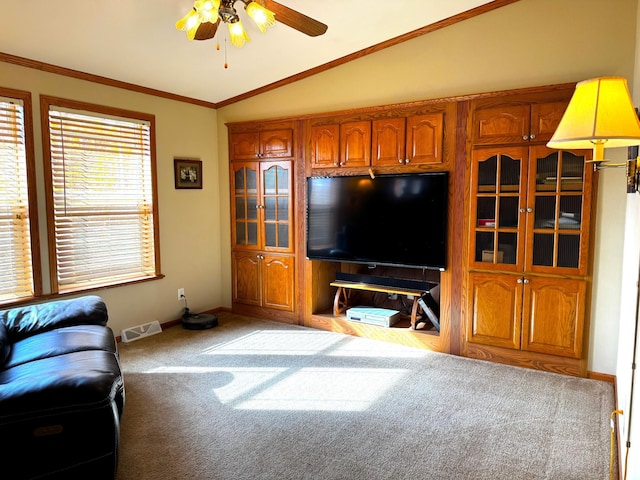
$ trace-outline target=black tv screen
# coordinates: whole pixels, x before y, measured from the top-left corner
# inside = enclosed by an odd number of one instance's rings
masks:
[[[313,260],[324,260],[379,265],[424,268],[445,270],[446,266],[448,175],[446,171],[412,174],[365,176],[314,177],[307,178],[307,258]]]

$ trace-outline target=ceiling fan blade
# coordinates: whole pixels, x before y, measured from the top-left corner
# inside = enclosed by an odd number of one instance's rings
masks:
[[[214,24],[210,22],[205,22],[200,24],[197,29],[195,35],[194,40],[205,40],[210,39],[214,37],[217,31],[218,26],[220,22],[219,18],[218,21]]]
[[[264,6],[275,14],[275,20],[288,26],[305,34],[314,37],[326,33],[328,26],[314,19],[292,9],[278,3],[272,0],[263,0]]]

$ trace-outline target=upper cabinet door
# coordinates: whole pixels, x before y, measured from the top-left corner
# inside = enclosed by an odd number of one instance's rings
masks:
[[[474,120],[473,143],[477,145],[504,144],[510,144],[528,142],[530,129],[530,105],[517,105],[512,106],[482,109],[476,110]]]
[[[264,131],[260,132],[260,158],[265,159],[290,158],[293,154],[293,131],[290,129],[281,129],[283,130]]]
[[[293,131],[290,129],[277,130],[233,133],[229,135],[229,156],[231,161],[244,161],[260,159],[268,159],[291,158],[293,154]]]
[[[387,119],[380,119],[372,121],[372,153],[371,162],[373,166],[395,166],[404,164],[406,160],[405,149],[405,138],[406,118],[389,118]]]
[[[406,164],[433,164],[442,163],[443,159],[443,119],[444,117],[442,113],[429,114],[407,117],[406,136],[407,140],[406,155]]]
[[[339,166],[339,154],[340,128],[339,124],[330,124],[311,127],[311,164],[312,168],[331,168]]]
[[[354,122],[347,122],[340,125],[340,166],[370,166],[371,144],[371,122],[367,121],[358,121]]]
[[[476,145],[538,143],[545,143],[552,137],[569,103],[565,101],[552,102],[528,104],[482,109],[475,111],[473,125],[473,143]]]
[[[566,109],[568,102],[563,101],[559,102],[554,102],[535,104],[531,105],[531,115],[530,140],[533,141],[545,142],[549,141],[555,132]]]
[[[233,161],[241,161],[254,160],[259,158],[260,150],[260,140],[258,132],[244,132],[242,133],[233,133],[229,135],[229,158]]]

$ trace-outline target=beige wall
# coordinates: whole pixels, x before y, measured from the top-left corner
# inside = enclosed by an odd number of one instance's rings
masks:
[[[489,91],[576,81],[603,75],[620,75],[629,78],[633,76],[637,0],[522,0],[517,3],[363,58],[301,81],[218,110],[219,157],[228,159],[225,122],[251,120],[379,105]],[[619,291],[621,257],[618,248],[609,249],[598,234],[595,268],[605,281],[594,281],[589,370],[615,374],[619,299],[609,291]],[[598,228],[618,246],[622,245],[624,213],[620,214],[620,198],[625,189],[623,176],[609,173],[601,181],[599,198],[609,203],[599,202]],[[229,252],[228,186],[224,184],[221,205],[223,251]],[[230,255],[222,255],[223,271],[226,278],[230,275]],[[229,305],[231,282],[225,284],[224,301]],[[219,177],[228,177],[228,166],[223,160]]]
[[[97,291],[106,301],[110,317],[109,324],[119,336],[121,329],[155,320],[166,322],[181,318],[183,303],[177,301],[177,288],[184,287],[190,308],[197,311],[213,308],[225,303],[221,294],[223,282],[230,282],[228,274],[223,278],[220,267],[220,219],[218,207],[220,184],[226,184],[219,177],[216,131],[217,114],[214,110],[74,79],[0,62],[0,86],[31,91],[34,109],[35,151],[38,179],[38,200],[40,215],[40,235],[45,266],[46,262],[46,232],[44,206],[42,149],[39,104],[39,93],[142,112],[155,115],[156,125],[161,260],[162,270],[166,277],[161,280]],[[203,190],[174,190],[173,156],[200,158],[203,162]]]

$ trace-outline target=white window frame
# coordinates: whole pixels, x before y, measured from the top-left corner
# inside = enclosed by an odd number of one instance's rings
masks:
[[[155,119],[153,115],[41,95],[41,112],[48,228],[50,276],[52,293],[70,293],[161,278],[155,144]]]

